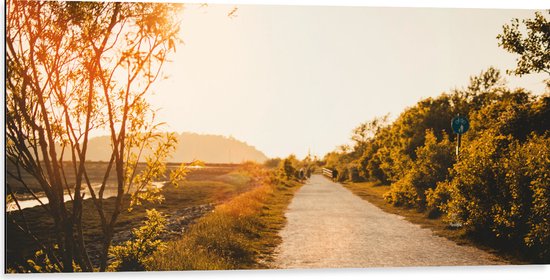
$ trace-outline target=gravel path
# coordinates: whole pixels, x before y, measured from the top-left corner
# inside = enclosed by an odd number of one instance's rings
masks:
[[[286,214],[288,223],[281,232],[283,241],[277,250],[277,255],[274,262],[275,268],[347,268],[416,266],[483,265],[505,264],[507,263],[493,255],[472,247],[458,245],[444,238],[433,235],[431,230],[422,228],[405,220],[400,216],[384,212],[375,206],[353,194],[339,184],[333,182],[320,175],[313,175],[308,182],[295,195]]]

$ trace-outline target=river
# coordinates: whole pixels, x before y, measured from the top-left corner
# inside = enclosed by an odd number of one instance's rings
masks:
[[[22,209],[30,208],[35,207],[40,205],[40,202],[28,195],[26,196],[18,196],[18,201],[21,208]],[[117,194],[117,190],[114,188],[106,188],[103,197],[106,198],[115,197]],[[6,210],[7,212],[16,211],[18,210],[15,202],[12,202],[7,205]],[[42,193],[38,193],[37,196],[43,204],[48,204],[48,198]],[[152,183],[155,188],[162,188],[167,181],[156,181]],[[97,195],[99,190],[100,184],[93,184],[92,186]],[[64,196],[64,199],[66,202],[72,200],[70,195],[67,192]],[[90,199],[91,197],[89,194],[88,189],[82,192],[85,194],[84,199]]]

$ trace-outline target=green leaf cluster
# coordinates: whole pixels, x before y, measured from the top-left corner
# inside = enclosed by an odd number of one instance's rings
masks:
[[[132,230],[132,239],[129,240],[120,245],[111,247],[109,253],[114,260],[109,267],[109,271],[143,271],[153,260],[151,256],[156,251],[165,249],[165,243],[159,238],[165,231],[167,222],[165,217],[155,209],[150,210],[146,210],[147,219],[141,227]]]

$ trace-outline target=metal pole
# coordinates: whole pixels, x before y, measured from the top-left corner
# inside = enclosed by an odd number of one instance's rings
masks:
[[[460,149],[461,141],[461,134],[457,134],[457,141],[456,152],[457,162],[459,158]]]

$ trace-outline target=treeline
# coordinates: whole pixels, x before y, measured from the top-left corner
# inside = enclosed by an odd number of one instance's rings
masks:
[[[284,180],[303,180],[309,178],[318,166],[318,160],[313,158],[309,155],[304,158],[303,160],[299,160],[295,155],[292,154],[287,157],[282,159],[280,158],[272,158],[265,161],[264,166],[272,170],[275,177]]]
[[[392,187],[385,195],[386,201],[396,206],[415,208],[426,213],[433,218],[441,217],[454,224],[461,225],[472,238],[535,262],[549,262],[550,256],[550,92],[537,95],[520,88],[512,89],[507,86],[499,70],[492,67],[471,78],[467,87],[450,91],[435,98],[426,98],[404,111],[391,124],[386,116],[359,125],[352,133],[353,146],[345,146],[324,156],[325,167],[338,170],[338,181],[377,181]],[[456,137],[450,125],[451,119],[459,114],[470,120],[470,130],[463,135],[460,156],[455,155]],[[550,36],[541,38],[546,53],[538,69],[533,66],[530,72],[547,72],[550,58],[548,51]],[[550,33],[550,24],[538,12],[536,18],[545,33]],[[504,35],[498,35],[503,47],[507,33],[505,25]],[[522,43],[520,35],[515,44]]]

